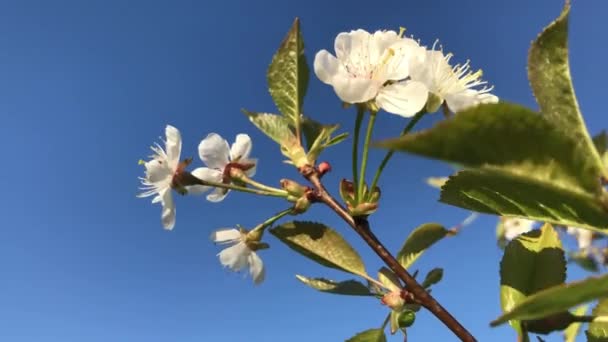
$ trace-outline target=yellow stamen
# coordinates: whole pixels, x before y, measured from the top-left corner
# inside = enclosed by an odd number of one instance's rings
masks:
[[[405,27],[401,27],[400,26],[399,31],[398,37],[402,38],[404,33],[405,33],[406,29]]]

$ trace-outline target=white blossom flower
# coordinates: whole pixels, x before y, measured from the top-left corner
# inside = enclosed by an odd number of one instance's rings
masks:
[[[413,39],[400,37],[395,31],[377,31],[372,34],[360,29],[353,31],[340,33],[335,40],[335,56],[326,50],[321,50],[316,54],[314,62],[314,71],[318,78],[326,84],[332,85],[338,97],[343,101],[349,103],[363,103],[375,99],[376,105],[388,112],[406,117],[412,116],[423,108],[427,100],[428,92],[424,84],[409,80],[410,71],[410,64],[415,60],[423,59],[425,49],[421,47]]]
[[[252,250],[246,241],[247,233],[233,228],[229,228],[216,231],[211,236],[211,240],[219,244],[230,244],[231,246],[224,249],[218,254],[220,262],[223,266],[227,267],[236,272],[240,271],[245,268],[249,268],[249,271],[253,279],[255,284],[259,284],[264,280],[265,274],[264,266],[262,260],[253,249]]]
[[[145,177],[140,177],[143,186],[140,190],[144,191],[137,197],[148,197],[154,195],[152,203],[161,203],[162,207],[162,215],[161,215],[163,227],[168,230],[174,229],[175,221],[175,217],[176,211],[171,192],[174,176],[181,170],[180,165],[180,157],[182,141],[180,133],[175,127],[168,125],[165,130],[166,139],[164,150],[158,143],[151,147],[154,153],[151,160],[144,163],[145,171]]]
[[[591,230],[573,227],[567,227],[567,233],[574,236],[577,240],[578,245],[579,249],[583,250],[587,249],[591,246],[593,238],[593,233]]]
[[[518,236],[527,232],[531,231],[535,222],[531,220],[521,218],[507,217],[501,218],[503,226],[504,232],[504,238],[509,241],[512,240]]]
[[[246,134],[238,134],[234,143],[230,148],[228,142],[216,133],[212,133],[200,142],[198,149],[200,159],[208,166],[198,168],[192,171],[192,175],[202,180],[219,183],[230,183],[230,170],[234,168],[242,170],[248,177],[254,177],[257,165],[257,159],[249,158],[252,147],[252,143],[250,137]],[[212,202],[219,202],[223,200],[229,191],[229,190],[221,188],[216,188],[213,192],[208,195],[207,199]]]
[[[482,71],[471,72],[469,61],[461,65],[459,64],[452,67],[449,62],[453,55],[449,53],[445,56],[442,51],[433,49],[427,50],[425,58],[413,60],[410,69],[410,77],[413,81],[417,81],[425,84],[429,92],[439,98],[438,106],[444,101],[452,112],[458,112],[467,108],[473,106],[483,103],[494,103],[498,102],[498,98],[490,93],[492,87],[486,87],[487,81],[481,81]],[[474,89],[480,86],[485,86],[480,89]]]

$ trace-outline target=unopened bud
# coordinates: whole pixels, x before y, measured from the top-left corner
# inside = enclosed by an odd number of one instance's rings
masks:
[[[416,317],[416,315],[414,311],[408,310],[406,310],[400,313],[399,312],[398,320],[398,324],[399,328],[406,328],[412,326],[415,321]]]
[[[293,208],[295,213],[299,214],[303,213],[307,211],[311,204],[309,199],[305,195],[301,197],[295,202],[295,203]]]
[[[405,303],[404,299],[402,298],[399,290],[395,291],[393,291],[386,294],[382,297],[381,302],[382,304],[387,306],[393,310],[396,311],[400,311],[402,310]]]
[[[318,167],[319,176],[321,177],[332,170],[331,166],[328,162],[324,161],[319,164]]]
[[[297,198],[303,196],[306,191],[307,188],[292,180],[288,179],[281,179],[280,182],[281,188],[288,192],[288,194]]]
[[[348,180],[344,179],[342,179],[340,183],[339,192],[342,199],[345,203],[350,206],[354,206],[355,204],[355,195],[354,186],[352,182]]]
[[[362,203],[357,205],[357,206],[350,210],[351,215],[356,216],[365,216],[373,214],[378,208],[378,204],[376,203],[371,203],[365,202],[367,203]]]

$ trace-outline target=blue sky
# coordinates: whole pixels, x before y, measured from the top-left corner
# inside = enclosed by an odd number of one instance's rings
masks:
[[[5,155],[0,180],[5,195],[0,198],[4,226],[0,231],[0,341],[341,341],[359,331],[381,325],[386,309],[373,299],[341,297],[318,293],[298,283],[293,274],[345,279],[349,276],[324,268],[296,254],[271,237],[266,238],[273,248],[260,252],[268,271],[266,283],[254,288],[250,279],[224,270],[216,259],[217,248],[207,240],[212,230],[237,224],[251,227],[286,206],[278,199],[260,199],[234,193],[218,206],[200,198],[177,198],[177,224],[174,232],[163,231],[160,224],[160,207],[135,197],[142,169],[136,162],[149,154],[149,146],[161,136],[167,123],[182,130],[185,156],[195,156],[199,140],[214,131],[232,141],[237,133],[248,132],[254,140],[253,155],[261,159],[257,179],[273,185],[282,177],[298,177],[294,170],[280,163],[277,147],[250,126],[239,109],[275,111],[265,86],[265,71],[273,53],[296,16],[301,18],[309,62],[317,50],[332,47],[335,34],[349,29],[397,29],[400,25],[429,45],[438,37],[459,62],[470,58],[475,68],[482,68],[500,98],[533,106],[524,67],[529,43],[560,11],[561,0],[491,2],[487,1],[338,1],[264,2],[263,1],[4,1],[0,3],[0,109],[3,132],[0,139]],[[435,266],[445,267],[444,280],[432,293],[482,341],[514,341],[514,334],[506,327],[491,329],[487,323],[499,314],[498,265],[501,255],[494,239],[495,217],[483,216],[459,236],[442,242],[415,265],[423,273]],[[384,174],[382,209],[371,220],[376,233],[395,252],[412,227],[431,220],[450,226],[465,218],[468,212],[437,203],[438,193],[423,182],[424,177],[449,174],[450,168],[442,163],[399,154]],[[606,69],[601,64],[608,51],[604,13],[608,10],[607,1],[574,1],[571,24],[572,71],[581,107],[593,134],[608,125],[604,111]],[[321,121],[342,123],[345,130],[352,129],[353,110],[342,110],[332,90],[312,76],[305,106],[306,113]],[[336,228],[360,250],[371,272],[382,264],[347,227],[322,207],[314,207],[305,218],[323,221]],[[450,341],[455,339],[433,316],[422,312],[410,334],[410,341]],[[347,142],[323,155],[335,168],[325,179],[332,191],[340,178],[349,174]],[[380,115],[375,138],[395,136],[405,122],[396,116]],[[375,151],[370,162],[377,163],[383,152]],[[430,126],[438,117],[426,118],[421,126]],[[571,280],[583,274],[572,266]]]

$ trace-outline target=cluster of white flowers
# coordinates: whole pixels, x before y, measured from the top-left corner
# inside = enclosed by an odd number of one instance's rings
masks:
[[[226,196],[229,190],[203,185],[191,185],[181,186],[180,178],[190,161],[180,161],[182,143],[180,131],[172,126],[168,125],[165,130],[166,139],[164,150],[158,143],[151,147],[153,152],[150,160],[143,163],[145,168],[145,177],[141,177],[142,191],[137,197],[145,197],[154,196],[152,203],[161,203],[162,207],[161,221],[164,228],[171,231],[175,225],[176,210],[172,195],[172,189],[185,194],[201,194],[214,189],[206,198],[212,202],[221,202]],[[249,158],[252,147],[251,138],[246,134],[238,134],[234,143],[230,147],[227,141],[217,134],[211,132],[199,145],[198,150],[200,159],[208,166],[196,168],[191,174],[202,181],[217,183],[223,183],[230,182],[229,172],[231,168],[240,168],[249,178],[255,174],[257,159]],[[214,233],[211,238],[215,243],[233,243],[234,246],[227,248],[218,254],[221,264],[233,270],[237,271],[248,267],[256,284],[261,282],[264,277],[263,263],[254,251],[245,242],[246,233],[235,229],[223,229]]]
[[[322,82],[332,85],[340,99],[348,103],[373,103],[376,107],[404,117],[412,116],[428,106],[427,101],[433,100],[436,108],[445,102],[451,111],[455,112],[480,103],[497,102],[497,98],[489,93],[491,88],[474,89],[486,83],[480,80],[481,72],[471,72],[468,62],[463,65],[449,66],[451,54],[444,55],[442,51],[428,50],[413,39],[403,37],[394,31],[378,31],[372,34],[361,29],[337,35],[335,42],[335,57],[325,50],[316,53],[313,70]],[[165,128],[165,148],[156,143],[152,148],[154,153],[149,161],[143,162],[146,176],[141,178],[143,192],[137,196],[144,197],[154,196],[152,202],[162,204],[162,226],[171,231],[175,225],[176,210],[171,190],[184,194],[202,194],[210,191],[206,198],[212,202],[220,202],[227,196],[229,189],[211,184],[231,184],[234,172],[247,177],[254,177],[258,161],[250,157],[252,142],[247,134],[238,134],[232,146],[217,133],[212,133],[202,140],[198,147],[199,157],[206,166],[197,168],[190,173],[184,171],[192,160],[180,160],[182,142],[180,133],[173,125]],[[221,229],[212,234],[211,239],[216,243],[233,245],[218,254],[221,264],[235,271],[249,268],[255,283],[260,283],[264,278],[263,262],[255,252],[262,245],[253,238],[248,238],[247,230]],[[202,181],[198,185],[193,179]]]
[[[424,108],[428,100],[433,102],[435,107],[439,107],[444,101],[451,111],[456,112],[481,103],[494,103],[498,101],[497,97],[489,93],[492,88],[483,86],[487,83],[481,80],[482,71],[472,72],[468,62],[462,65],[450,66],[451,54],[445,54],[440,50],[435,50],[435,44],[429,51],[413,39],[401,36],[394,31],[377,31],[372,34],[361,29],[353,31],[341,33],[335,39],[335,56],[323,49],[315,55],[314,71],[321,81],[332,86],[340,99],[348,103],[365,103],[374,100],[376,106],[388,112],[405,117],[413,116]]]

